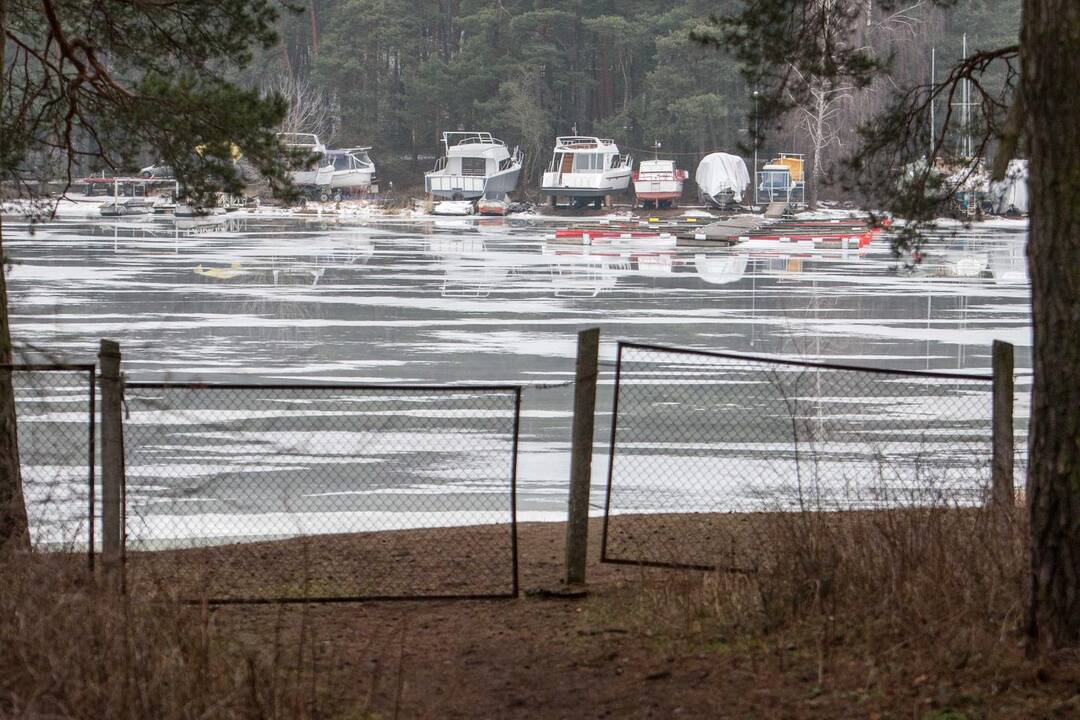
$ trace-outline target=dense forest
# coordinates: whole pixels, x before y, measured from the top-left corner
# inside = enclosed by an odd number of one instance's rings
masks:
[[[297,107],[291,130],[313,131],[334,145],[370,145],[383,177],[413,185],[438,153],[441,130],[486,130],[526,151],[526,175],[533,181],[546,161],[553,138],[559,134],[595,134],[612,138],[640,158],[660,143],[662,152],[690,170],[704,153],[718,150],[748,154],[755,114],[754,89],[746,86],[737,63],[721,49],[703,46],[693,35],[709,32],[708,18],[729,10],[733,0],[669,2],[649,0],[305,0],[305,10],[284,17],[280,30],[283,42],[260,61],[245,83],[282,90]],[[947,11],[926,0],[912,0],[886,12],[870,1],[863,42],[878,56],[891,58],[897,83],[920,83],[930,80],[932,48],[936,51],[938,78],[961,56],[963,33],[971,50],[1014,42],[1019,28],[1019,3],[1014,0],[959,0]],[[884,84],[866,89],[840,91],[830,99],[826,133],[817,139],[825,165],[854,143],[857,126],[885,104],[892,89]],[[761,154],[808,150],[813,130],[797,109],[765,128]]]

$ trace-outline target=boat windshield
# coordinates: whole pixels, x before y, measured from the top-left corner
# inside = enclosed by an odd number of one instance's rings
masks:
[[[760,186],[764,189],[787,190],[791,184],[791,176],[789,170],[786,169],[782,170],[767,170],[761,173],[762,181]]]

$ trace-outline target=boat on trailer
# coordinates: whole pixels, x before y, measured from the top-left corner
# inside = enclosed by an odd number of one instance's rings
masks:
[[[355,148],[329,149],[325,152],[327,159],[334,167],[330,174],[328,186],[335,195],[377,192],[375,164],[369,156],[370,147],[353,147]]]
[[[302,188],[328,186],[334,170],[334,163],[327,155],[327,148],[319,139],[317,135],[310,133],[278,133],[278,137],[286,148],[300,150],[306,150],[312,156],[307,166],[291,171],[290,176],[295,185]]]
[[[542,191],[549,196],[551,206],[556,206],[559,198],[567,198],[575,207],[582,207],[591,202],[599,209],[608,196],[625,192],[628,188],[633,174],[633,156],[621,153],[613,140],[588,136],[559,136],[556,141],[551,164],[543,176]]]
[[[523,154],[518,147],[511,152],[503,141],[495,138],[488,132],[462,131],[442,132],[445,155],[438,160],[433,170],[425,174],[425,191],[431,195],[452,200],[476,200],[480,198],[491,200],[504,200],[509,193],[516,189],[522,169]]]
[[[676,167],[673,160],[654,159],[641,161],[638,171],[633,172],[633,180],[636,199],[645,207],[667,208],[677,204],[682,195],[684,182],[688,176],[687,172]]]

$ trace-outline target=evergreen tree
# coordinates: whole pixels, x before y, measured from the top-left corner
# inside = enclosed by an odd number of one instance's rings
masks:
[[[36,176],[41,158],[56,157],[68,182],[84,167],[130,168],[140,150],[151,148],[176,171],[178,179],[196,201],[206,201],[216,190],[239,192],[243,180],[234,160],[235,148],[279,190],[287,190],[286,170],[274,129],[284,115],[283,100],[234,85],[225,78],[223,68],[244,68],[252,58],[251,45],[270,47],[276,42],[277,4],[269,0],[192,0],[182,3],[138,3],[119,0],[0,0],[0,57],[4,58],[4,73],[0,83],[0,180],[8,191],[32,192],[26,178]],[[0,548],[28,548],[29,538],[19,467],[15,410],[10,371],[0,374]],[[0,272],[0,364],[11,364],[13,357],[4,276]]]

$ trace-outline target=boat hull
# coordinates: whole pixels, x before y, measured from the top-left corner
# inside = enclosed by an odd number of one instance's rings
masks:
[[[346,170],[344,171],[336,171],[331,175],[329,186],[334,189],[358,191],[365,190],[371,186],[373,181],[374,173],[369,170]]]
[[[549,196],[571,198],[596,198],[623,193],[628,189],[631,179],[631,173],[629,169],[622,173],[606,174],[599,178],[593,173],[565,173],[551,172],[545,173],[542,191]]]
[[[681,198],[683,190],[683,183],[679,181],[658,181],[639,180],[634,183],[636,197],[643,200],[671,200]]]
[[[99,211],[102,217],[125,217],[135,215],[145,215],[154,213],[152,204],[140,202],[129,203],[119,202],[121,203],[111,202],[102,205]]]
[[[456,200],[460,199],[467,200],[482,198],[497,200],[505,199],[506,195],[517,188],[521,170],[520,165],[489,176],[469,176],[434,173],[425,174],[425,191],[437,197]]]

